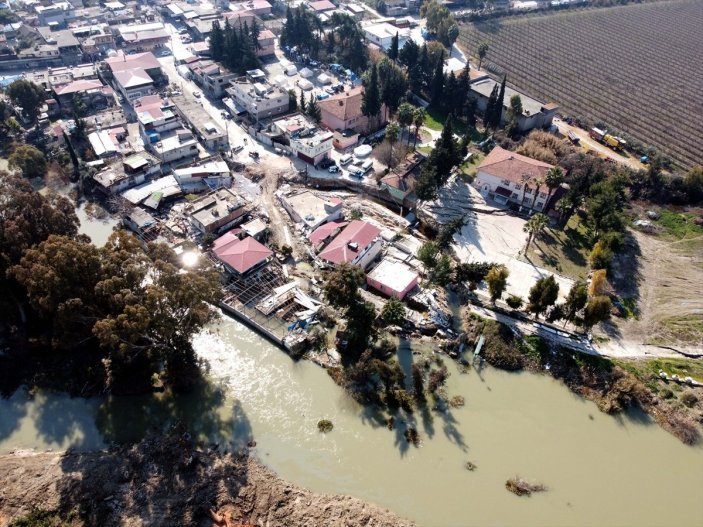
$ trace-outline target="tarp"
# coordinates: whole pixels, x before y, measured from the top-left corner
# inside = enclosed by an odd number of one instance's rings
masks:
[[[299,72],[300,76],[304,78],[308,78],[314,75],[313,71],[308,68],[304,67]]]
[[[329,84],[332,82],[332,78],[327,75],[323,73],[317,77],[317,80],[322,84]]]
[[[298,81],[298,85],[302,90],[306,91],[309,90],[313,88],[313,84],[309,81],[306,79],[301,79]]]

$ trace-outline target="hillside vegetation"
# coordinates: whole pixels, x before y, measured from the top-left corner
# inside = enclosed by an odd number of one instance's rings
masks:
[[[484,62],[485,68],[497,75],[507,73],[508,82],[538,99],[559,103],[562,113],[587,119],[591,125],[602,123],[616,131],[622,131],[668,156],[680,167],[689,168],[700,161],[700,153],[703,148],[703,92],[696,88],[703,85],[703,70],[700,66],[701,42],[700,29],[703,25],[703,10],[698,0],[668,1],[522,17],[508,20],[497,19],[462,25],[459,42],[474,56],[480,42],[489,42],[489,50]]]

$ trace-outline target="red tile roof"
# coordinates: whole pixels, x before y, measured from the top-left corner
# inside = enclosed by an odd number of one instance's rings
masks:
[[[354,220],[339,234],[333,240],[319,255],[322,259],[335,264],[339,264],[352,261],[370,245],[376,237],[380,235],[380,229],[362,220]],[[356,244],[356,248],[350,247],[350,244]]]
[[[348,91],[321,101],[317,103],[321,111],[327,111],[335,117],[343,121],[347,121],[353,118],[358,117],[362,114],[363,87],[359,86]]]
[[[317,0],[319,1],[311,2],[307,5],[314,11],[320,12],[334,9],[337,7],[333,3],[328,0]]]
[[[243,274],[271,256],[273,252],[253,238],[248,237],[241,240],[230,231],[216,240],[213,245],[213,251],[218,259],[241,274]]]
[[[337,222],[330,222],[322,225],[309,234],[308,238],[313,245],[315,246],[326,239],[329,236],[337,229],[345,227],[349,222],[339,221]]]
[[[55,89],[56,95],[63,95],[103,88],[103,83],[99,80],[76,80],[64,86]]]
[[[146,70],[162,67],[152,52],[145,52],[131,55],[126,55],[122,54],[105,60],[113,72],[137,69],[142,69]]]
[[[544,179],[545,175],[554,166],[547,163],[540,161],[506,150],[497,145],[485,158],[478,168],[478,173],[482,172],[498,178],[516,183],[522,183],[526,180]],[[540,191],[547,191],[547,186],[541,186]]]

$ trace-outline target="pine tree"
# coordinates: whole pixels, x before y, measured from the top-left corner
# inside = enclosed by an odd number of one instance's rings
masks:
[[[446,82],[443,91],[443,95],[441,101],[442,106],[445,111],[450,112],[460,109],[461,107],[458,103],[458,87],[456,78],[453,72],[450,72],[446,78]]]
[[[306,114],[306,102],[304,97],[304,93],[302,90],[300,93],[300,97],[299,108],[302,113]]]
[[[382,104],[376,65],[374,64],[371,68],[362,98],[362,114],[371,119],[376,120],[380,113]]]
[[[399,34],[397,31],[395,35],[391,41],[391,45],[388,52],[388,57],[395,62],[397,61],[399,53]]]
[[[496,131],[500,125],[503,110],[505,91],[506,77],[505,74],[501,83],[500,88],[495,104],[494,113],[492,114],[492,118],[491,127]]]
[[[216,61],[221,61],[223,57],[225,44],[225,40],[223,31],[218,21],[214,21],[212,25],[212,30],[210,36],[210,42],[209,47],[212,58]]]
[[[430,89],[431,104],[436,107],[440,107],[444,91],[445,79],[443,68],[443,56],[440,56],[435,67],[435,70]]]
[[[495,84],[489,97],[486,106],[483,119],[486,130],[492,127],[492,124],[494,120],[494,117],[498,95],[499,88],[497,84]]]
[[[321,112],[316,99],[313,93],[311,92],[309,100],[306,107],[307,114],[311,119],[317,123],[321,120]]]
[[[466,116],[466,107],[469,96],[470,86],[469,64],[467,63],[465,67],[460,74],[457,80],[457,97],[455,103],[455,111],[462,116]]]

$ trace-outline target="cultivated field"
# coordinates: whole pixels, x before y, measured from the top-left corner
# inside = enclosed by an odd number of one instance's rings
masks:
[[[670,156],[677,165],[687,168],[702,161],[703,145],[703,22],[703,7],[700,0],[674,0],[670,1],[566,12],[476,23],[463,25],[459,42],[473,55],[481,41],[489,42],[490,47],[484,64],[494,73],[507,72],[509,83],[538,99],[558,103],[564,114],[586,117],[592,122],[601,121]]]

